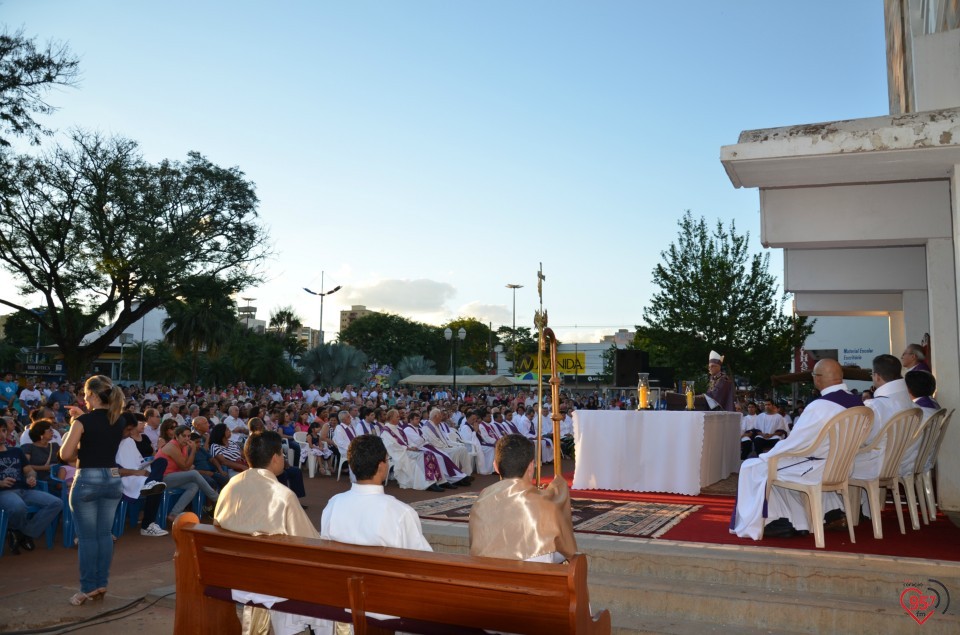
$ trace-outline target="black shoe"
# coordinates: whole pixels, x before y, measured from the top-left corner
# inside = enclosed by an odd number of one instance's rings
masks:
[[[827,512],[824,516],[824,528],[828,531],[847,531],[848,527],[845,512],[839,509],[835,509]]]
[[[11,530],[7,532],[8,549],[10,554],[15,555],[20,555],[19,542],[17,537],[15,531]]]
[[[24,534],[18,530],[14,530],[20,547],[27,551],[31,551],[35,550],[35,544],[33,538]]]
[[[775,538],[792,538],[799,534],[787,518],[781,518],[766,524],[764,531],[764,537]]]
[[[458,486],[463,487],[472,485],[472,484],[474,480],[472,477],[468,476],[462,479],[456,483]]]
[[[426,490],[427,491],[442,493],[444,493],[446,490],[434,483],[429,486]]]
[[[453,489],[457,489],[457,485],[447,482],[448,483],[444,483],[440,484],[440,487],[447,490]]]

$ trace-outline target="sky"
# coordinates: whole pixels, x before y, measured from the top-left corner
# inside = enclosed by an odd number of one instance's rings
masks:
[[[509,327],[514,318],[511,283],[525,285],[516,292],[516,325],[533,327],[539,264],[546,276],[542,299],[561,342],[588,342],[642,322],[643,309],[657,290],[650,274],[677,233],[677,223],[685,211],[750,232],[753,249],[761,252],[758,192],[733,188],[719,160],[720,146],[734,144],[743,130],[883,115],[888,113],[882,0],[648,1],[365,0],[260,2],[0,0],[0,25],[44,40],[63,40],[80,59],[80,83],[47,95],[59,112],[38,120],[59,132],[48,145],[76,127],[137,140],[146,159],[182,159],[195,150],[221,166],[238,166],[256,186],[272,249],[263,285],[243,291],[265,320],[276,308],[291,305],[309,327],[319,323],[320,301],[302,290],[343,287],[324,301],[323,325],[329,342],[339,329],[339,311],[357,303],[435,325],[460,316]],[[782,251],[769,249],[772,273],[782,280]],[[16,295],[11,276],[0,272],[0,295]]]

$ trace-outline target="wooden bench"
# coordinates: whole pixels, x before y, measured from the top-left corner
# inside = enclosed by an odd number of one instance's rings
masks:
[[[201,524],[193,513],[182,514],[174,523],[176,584],[175,633],[240,633],[240,624],[229,590],[236,589],[288,598],[273,609],[353,624],[356,635],[401,631],[419,633],[482,633],[484,629],[517,633],[608,635],[611,631],[610,617],[606,609],[591,617],[588,597],[586,556],[578,554],[567,564],[546,564],[379,547],[356,546],[326,540],[281,536],[248,536]],[[400,617],[396,620],[375,620],[365,615],[372,612]]]

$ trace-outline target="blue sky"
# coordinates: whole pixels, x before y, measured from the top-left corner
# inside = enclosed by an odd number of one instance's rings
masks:
[[[648,281],[661,251],[676,237],[676,223],[686,209],[710,219],[734,220],[760,250],[758,192],[733,189],[719,161],[720,146],[736,142],[741,130],[887,114],[883,5],[880,0],[731,2],[517,1],[183,2],[0,0],[0,23],[40,38],[66,41],[81,60],[81,84],[49,95],[60,112],[42,122],[64,132],[75,126],[136,139],[148,160],[183,159],[193,149],[224,166],[239,166],[256,185],[275,254],[267,264],[268,283],[241,295],[255,298],[261,320],[274,308],[290,304],[314,327],[319,319],[319,301],[301,290],[306,287],[343,285],[323,306],[328,340],[338,328],[338,311],[357,303],[437,324],[461,314],[500,326],[512,321],[511,282],[526,285],[517,292],[517,325],[532,325],[539,262],[547,275],[543,300],[561,341],[586,341],[638,323],[655,287]],[[782,255],[771,250],[771,270],[780,275]],[[0,289],[13,291],[9,276],[1,274]]]

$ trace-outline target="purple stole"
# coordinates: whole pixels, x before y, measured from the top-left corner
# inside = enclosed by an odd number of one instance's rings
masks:
[[[936,409],[940,409],[940,406],[932,397],[926,396],[915,399],[915,403],[918,407],[925,408]]]
[[[356,436],[351,426],[346,425],[342,425],[343,428],[347,435],[349,440],[352,441],[355,437]]]
[[[838,390],[822,396],[818,399],[821,399],[832,402],[844,408],[850,408],[864,405],[861,397],[842,390]]]
[[[433,453],[427,452],[420,453],[424,460],[423,463],[425,476],[428,481],[437,481],[441,479],[441,474],[437,458]],[[409,444],[404,434],[397,435],[388,425],[383,429],[387,432],[402,446],[409,449]]]
[[[485,422],[481,421],[480,420],[479,425],[486,431],[489,436],[495,438],[499,436],[488,428]],[[496,442],[490,443],[484,442],[483,438],[479,435],[477,435],[478,439],[482,445],[490,447],[494,446]]]
[[[513,434],[521,434],[517,426],[515,425],[510,421],[505,421],[504,424],[505,425],[511,430]]]

